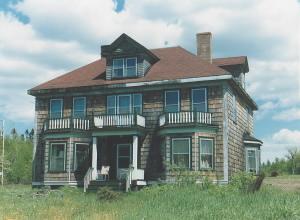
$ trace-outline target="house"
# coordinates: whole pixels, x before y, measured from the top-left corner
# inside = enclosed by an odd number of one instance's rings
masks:
[[[129,179],[132,185],[144,185],[151,181],[172,181],[172,168],[179,167],[206,175],[220,183],[227,183],[233,174],[242,170],[258,173],[260,165],[260,148],[263,142],[253,137],[253,112],[258,109],[256,104],[246,91],[245,84],[245,75],[249,72],[247,56],[216,58],[212,58],[212,34],[208,32],[196,34],[197,53],[196,55],[179,46],[154,49],[148,49],[125,34],[123,34],[110,44],[101,46],[101,58],[93,62],[31,89],[27,92],[35,97],[36,127],[36,142],[34,148],[33,185],[81,185],[85,182],[86,186],[100,179],[99,171],[104,167],[109,167],[108,175],[110,180]]]

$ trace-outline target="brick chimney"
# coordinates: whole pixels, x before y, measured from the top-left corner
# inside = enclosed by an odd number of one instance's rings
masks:
[[[198,56],[202,59],[209,62],[210,63],[212,63],[212,49],[211,44],[212,36],[211,32],[202,32],[204,33],[199,33],[196,35],[197,41],[197,56]]]

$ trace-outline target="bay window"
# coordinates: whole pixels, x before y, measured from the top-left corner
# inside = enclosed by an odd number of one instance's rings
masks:
[[[196,89],[192,89],[192,111],[201,112],[207,112],[207,92],[206,88],[198,88]]]
[[[51,99],[50,102],[50,118],[62,118],[63,114],[63,100],[61,99]]]
[[[165,112],[179,112],[180,110],[180,97],[179,90],[167,90],[169,91],[165,91]]]
[[[260,150],[258,148],[246,147],[246,171],[249,172],[256,174],[260,173],[259,172],[260,160]]]
[[[120,95],[113,95],[107,96],[107,114],[128,114],[135,113],[142,114],[142,94],[124,94]]]
[[[204,138],[200,138],[200,169],[205,169],[205,170],[209,169],[213,169],[214,157],[214,143],[213,139]]]
[[[172,138],[172,164],[177,167],[189,169],[190,167],[190,138]]]
[[[84,97],[74,97],[73,100],[73,117],[76,118],[80,118],[85,117],[86,111],[86,98]]]
[[[66,143],[52,143],[50,144],[49,155],[49,171],[52,172],[64,172],[65,170],[66,149]]]

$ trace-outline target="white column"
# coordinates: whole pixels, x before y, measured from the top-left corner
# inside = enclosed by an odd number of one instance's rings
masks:
[[[97,177],[97,137],[93,137],[92,150],[92,165],[93,171],[92,175],[93,179],[96,179]]]
[[[138,136],[133,136],[133,155],[132,153],[133,157],[132,160],[132,164],[134,168],[134,170],[137,170],[137,161],[138,157],[137,159],[138,155]]]

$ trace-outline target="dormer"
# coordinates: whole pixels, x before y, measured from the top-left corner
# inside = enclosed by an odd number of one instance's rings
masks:
[[[106,59],[106,80],[111,80],[129,78],[135,78],[144,77],[153,64],[157,62],[160,59],[149,50],[125,34],[120,35],[114,42],[109,45],[105,45],[101,46],[101,57]]]

